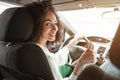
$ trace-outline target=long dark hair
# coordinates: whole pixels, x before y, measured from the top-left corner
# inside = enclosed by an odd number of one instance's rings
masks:
[[[55,15],[58,21],[57,26],[58,24],[58,32],[57,32],[55,41],[51,42],[49,41],[48,40],[47,45],[49,49],[53,47],[53,44],[55,48],[56,44],[57,43],[61,43],[62,42],[64,38],[62,39],[60,38],[61,34],[63,38],[64,36],[64,27],[63,27],[61,22],[58,16],[57,15],[55,10],[53,6],[52,5],[51,0],[45,0],[43,1],[30,3],[25,5],[25,6],[31,14],[33,17],[34,24],[34,28],[30,38],[29,37],[28,41],[35,42],[39,40],[39,38],[41,35],[42,30],[43,26],[43,22],[45,17],[49,11],[53,12]]]

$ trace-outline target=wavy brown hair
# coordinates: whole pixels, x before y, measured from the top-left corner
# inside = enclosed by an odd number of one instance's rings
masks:
[[[55,46],[56,43],[61,43],[63,41],[64,37],[64,27],[63,27],[61,22],[58,16],[57,15],[55,10],[53,6],[52,5],[51,0],[45,0],[43,1],[30,3],[25,5],[25,6],[31,14],[33,18],[34,24],[34,28],[30,38],[29,37],[28,41],[35,42],[39,40],[39,38],[41,35],[42,30],[43,26],[43,22],[45,17],[49,11],[53,12],[55,15],[57,19],[58,23],[57,24],[58,28],[58,32],[57,32],[55,41],[51,42],[49,41],[48,40],[47,45],[49,49],[53,47],[53,44],[55,48],[56,44]]]

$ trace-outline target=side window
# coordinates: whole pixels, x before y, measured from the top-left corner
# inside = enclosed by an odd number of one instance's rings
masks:
[[[9,4],[11,3],[0,2],[0,14],[6,9],[12,7],[17,7],[17,5]]]

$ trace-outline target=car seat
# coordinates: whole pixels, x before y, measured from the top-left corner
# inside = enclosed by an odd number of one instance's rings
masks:
[[[1,65],[0,66],[0,80],[45,80],[39,77],[35,77],[28,74],[23,73],[8,67]]]
[[[25,7],[12,7],[14,8],[9,8],[4,11],[0,16],[0,75],[1,79],[0,80],[8,80],[36,80],[35,78],[39,79],[40,80],[44,79],[45,80],[54,80],[49,64],[45,55],[43,51],[40,47],[33,43],[27,41],[29,38],[32,32],[34,23],[33,22],[31,14],[28,11]],[[26,77],[22,75],[26,74],[29,79],[23,78]],[[13,77],[6,77],[8,74]],[[16,76],[21,76],[19,77],[14,77]],[[31,79],[30,78],[31,76]]]
[[[80,73],[78,80],[120,80],[120,76],[118,76],[118,77],[114,75],[114,76],[110,73],[108,73],[99,68],[98,66],[94,65],[90,65],[86,66],[84,70]],[[111,47],[109,51],[109,58],[111,62],[115,67],[116,68],[120,70],[120,25],[119,25],[116,33],[112,43]]]

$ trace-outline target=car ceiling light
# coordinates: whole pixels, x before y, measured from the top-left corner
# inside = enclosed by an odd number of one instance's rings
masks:
[[[81,3],[78,4],[79,7],[83,7],[83,4]]]

